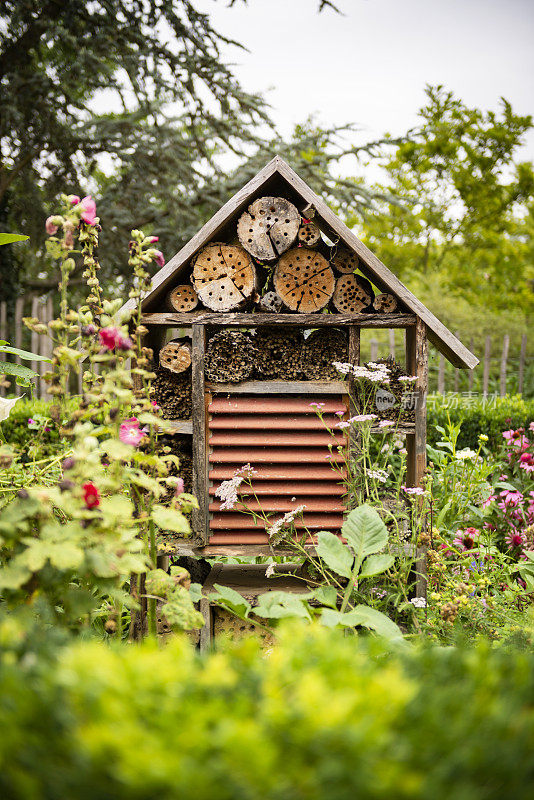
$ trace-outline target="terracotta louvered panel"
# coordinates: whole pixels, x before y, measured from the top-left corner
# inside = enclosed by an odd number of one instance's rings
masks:
[[[230,397],[216,396],[207,407],[210,414],[288,414],[292,413],[316,415],[317,404],[321,404],[320,409],[323,414],[333,414],[346,411],[346,405],[343,399],[330,396],[315,397],[312,401],[309,397],[295,397],[288,395],[257,395],[253,396],[241,395],[234,395]]]
[[[298,481],[303,480],[326,481],[334,479],[339,480],[346,476],[346,470],[342,465],[338,465],[335,470],[325,462],[325,466],[317,465],[317,466],[302,464],[297,466],[289,465],[255,465],[254,481],[265,480],[283,480]],[[215,482],[230,479],[243,464],[235,462],[215,466],[209,472],[209,478]]]
[[[317,495],[342,496],[346,493],[346,489],[343,483],[332,483],[328,481],[315,482],[305,481],[301,481],[297,483],[286,482],[285,480],[275,481],[256,481],[255,475],[250,486],[248,484],[243,484],[238,489],[238,495],[256,495],[260,496],[267,495],[288,495],[292,496],[300,494],[304,496]],[[214,485],[209,488],[210,495],[214,495],[218,486]]]
[[[210,544],[266,544],[269,540],[264,520],[241,511],[244,507],[240,502],[232,509],[221,511],[221,503],[214,493],[221,482],[230,479],[241,466],[248,463],[256,470],[251,479],[252,488],[245,482],[238,491],[249,509],[268,516],[268,526],[286,513],[300,506],[305,506],[302,518],[297,518],[294,523],[297,530],[308,529],[311,534],[322,529],[338,532],[343,522],[345,486],[344,453],[337,450],[346,444],[344,432],[334,427],[347,410],[347,400],[340,396],[242,395],[228,397],[215,395],[208,407],[209,478],[214,483],[210,489]],[[325,419],[320,419],[317,414],[318,405]]]

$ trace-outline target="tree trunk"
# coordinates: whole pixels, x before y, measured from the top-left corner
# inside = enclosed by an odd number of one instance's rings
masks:
[[[346,274],[338,278],[333,296],[333,303],[337,311],[347,313],[360,313],[369,310],[372,305],[374,298],[374,294],[370,283],[364,278],[351,274]]]
[[[187,284],[183,284],[175,287],[168,293],[166,301],[169,310],[181,313],[185,313],[193,311],[198,305],[199,299],[197,293],[193,287]]]
[[[252,375],[257,355],[252,336],[248,333],[232,330],[223,330],[212,337],[208,344],[204,360],[205,376],[208,381],[226,383],[237,383],[245,380]]]
[[[333,294],[335,286],[335,281],[333,273],[326,259],[321,255],[313,250],[306,248],[294,248],[280,258],[275,268],[273,278],[274,288],[286,307],[295,312],[304,313],[313,313],[319,311],[327,305]]]
[[[161,366],[176,374],[182,373],[190,367],[192,359],[191,350],[191,345],[189,341],[182,339],[176,339],[169,342],[160,349],[159,356],[159,361]]]
[[[262,197],[255,201],[241,216],[238,221],[237,228],[239,240],[245,249],[253,256],[261,261],[273,261],[282,253],[288,250],[296,240],[301,222],[301,217],[296,207],[286,199],[277,197]]]
[[[194,264],[192,276],[192,282],[200,300],[208,309],[218,312],[237,310],[245,306],[255,293],[256,287],[256,272],[255,267],[248,253],[240,247],[217,243],[213,243],[203,248],[198,255]]]

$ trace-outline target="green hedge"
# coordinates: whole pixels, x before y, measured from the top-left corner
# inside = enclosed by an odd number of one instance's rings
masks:
[[[141,800],[194,798],[198,800],[349,800],[360,798],[451,800],[521,800],[530,796],[534,782],[534,653],[494,651],[487,644],[465,651],[447,647],[390,654],[376,641],[348,638],[324,629],[290,627],[267,656],[250,639],[201,659],[184,638],[175,638],[163,649],[149,643],[139,647],[83,642],[62,649],[57,663],[28,655],[18,659],[11,649],[0,667],[0,796],[5,800]],[[0,629],[0,642],[16,636],[7,621]]]
[[[441,435],[436,429],[436,425],[445,426],[449,415],[452,422],[462,424],[458,444],[460,448],[469,447],[476,450],[478,446],[478,434],[486,434],[489,438],[488,446],[492,449],[499,447],[502,442],[502,432],[511,428],[526,427],[534,420],[534,399],[526,400],[520,395],[506,396],[502,398],[490,398],[486,400],[454,394],[429,396],[427,405],[428,421],[428,442],[433,445],[440,440]]]

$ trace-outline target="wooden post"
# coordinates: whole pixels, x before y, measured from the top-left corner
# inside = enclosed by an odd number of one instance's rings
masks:
[[[395,333],[394,329],[389,329],[388,333],[389,337],[389,354],[394,360],[395,358]]]
[[[501,397],[505,396],[506,392],[506,379],[507,363],[509,347],[509,335],[505,333],[503,340],[503,347],[501,359],[500,374],[500,395]]]
[[[521,340],[521,344],[519,365],[518,386],[518,393],[521,394],[523,390],[524,372],[526,358],[527,336],[526,334],[523,334]]]
[[[459,384],[460,372],[458,368],[455,368],[454,373],[454,392],[458,394],[459,388]],[[455,335],[458,339],[460,335],[459,332],[455,332]]]
[[[440,352],[438,371],[438,390],[437,388],[439,394],[445,394],[445,359],[444,355]]]
[[[3,300],[0,304],[0,340],[8,340],[7,331],[7,304]],[[0,388],[0,396],[3,397],[5,396],[6,392],[5,388],[2,385]],[[3,381],[6,376],[2,375],[0,377]]]
[[[360,366],[360,350],[361,346],[360,337],[360,328],[356,326],[350,326],[348,340],[348,362],[353,365]],[[352,425],[349,429],[348,458],[347,471],[349,478],[353,477],[352,471],[353,466],[356,462],[359,444],[358,440],[357,425]],[[349,374],[347,383],[349,396],[349,413],[351,417],[358,413],[354,400],[355,396],[355,378]],[[348,500],[349,509],[355,506],[357,498],[349,495]]]
[[[40,311],[40,305],[38,297],[34,296],[31,301],[31,316],[39,319]],[[33,331],[31,333],[31,343],[30,348],[32,353],[38,354],[39,350],[39,335]],[[34,372],[38,372],[38,361],[31,361],[31,368]],[[35,392],[36,396],[39,396],[39,382],[36,380],[35,387]]]
[[[15,326],[15,336],[14,334],[15,347],[20,349],[22,346],[22,335],[24,328],[22,321],[24,304],[24,297],[17,297],[15,304],[15,318],[14,322]],[[23,387],[17,386],[13,378],[13,388],[15,393],[20,396],[23,392]],[[15,356],[16,363],[21,363],[20,356]]]
[[[474,372],[473,370],[469,370],[468,375],[468,385],[469,393],[472,393],[473,387],[474,376]],[[471,352],[474,352],[474,339],[475,338],[471,337],[470,342],[469,349],[470,347]]]
[[[378,357],[378,341],[374,338],[370,340],[370,360],[375,363]]]
[[[203,543],[207,543],[209,536],[209,510],[208,505],[206,420],[204,368],[204,358],[206,342],[206,330],[203,324],[192,324],[192,415],[193,437],[193,493],[196,497],[200,508],[192,511],[193,532],[202,539]]]
[[[487,399],[489,386],[489,381],[491,349],[491,337],[487,336],[485,340],[484,360],[483,371],[483,397]]]
[[[406,329],[406,361],[408,374],[417,375],[415,386],[416,401],[415,410],[415,434],[407,435],[407,477],[406,484],[413,487],[422,486],[426,463],[426,400],[428,389],[428,344],[426,326],[423,321],[418,318],[415,329]],[[426,550],[418,547],[416,566],[416,595],[422,597],[426,597]]]

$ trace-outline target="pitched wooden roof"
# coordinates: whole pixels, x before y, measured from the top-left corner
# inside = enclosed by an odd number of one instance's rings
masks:
[[[363,270],[382,291],[391,292],[426,324],[430,341],[457,367],[472,369],[478,364],[478,359],[446,328],[361,241],[332,211],[326,204],[295,172],[282,158],[276,156],[222,207],[211,218],[170,261],[155,274],[148,294],[143,301],[143,311],[153,311],[159,300],[175,281],[177,276],[204,245],[230,233],[239,216],[253,200],[265,194],[286,196],[302,211],[312,206],[315,211],[314,220],[328,237],[334,240],[338,239],[358,254]],[[133,309],[135,301],[129,300],[122,309]]]

